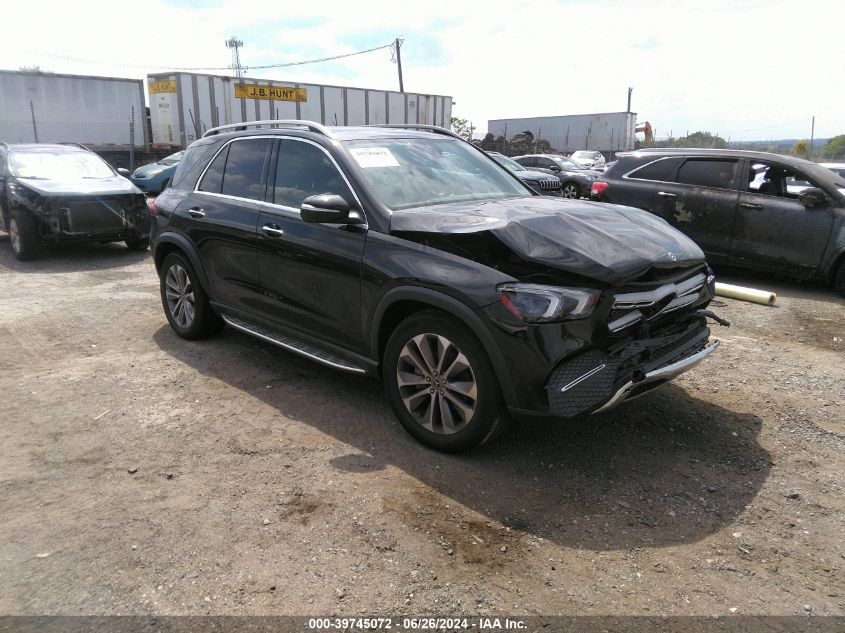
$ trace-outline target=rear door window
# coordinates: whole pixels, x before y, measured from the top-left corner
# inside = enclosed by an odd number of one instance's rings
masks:
[[[264,138],[239,140],[231,143],[225,169],[222,185],[222,194],[242,198],[259,201],[263,201],[265,189],[264,170],[270,144],[270,139]]]
[[[518,163],[526,167],[537,167],[537,157],[525,157],[523,158],[516,159]]]
[[[682,158],[665,158],[657,160],[635,170],[627,176],[630,178],[659,181],[671,181],[677,165],[681,162]]]
[[[723,189],[732,189],[736,178],[738,162],[737,160],[687,159],[680,168],[676,178],[676,183]]]

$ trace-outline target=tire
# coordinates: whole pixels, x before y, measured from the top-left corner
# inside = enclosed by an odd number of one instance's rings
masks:
[[[498,381],[484,348],[471,331],[458,321],[440,311],[432,310],[419,313],[403,321],[389,337],[382,359],[382,370],[384,387],[393,410],[403,427],[422,444],[440,451],[455,453],[478,447],[496,436],[505,427],[507,416]]]
[[[145,251],[149,248],[150,242],[149,237],[143,238],[130,240],[126,240],[125,243],[128,248],[133,251]]]
[[[840,262],[837,268],[836,272],[834,276],[834,287],[837,293],[841,296],[845,297],[845,257]]]
[[[578,184],[574,182],[567,182],[563,184],[561,192],[562,197],[570,199],[577,199],[581,197],[581,192],[580,188]]]
[[[39,241],[36,220],[31,216],[27,214],[17,213],[13,212],[10,217],[8,230],[13,253],[18,260],[23,261],[31,260],[37,256],[39,248]]]
[[[160,278],[160,291],[163,307],[168,321],[175,332],[181,337],[188,340],[197,340],[213,335],[222,329],[224,322],[211,308],[208,297],[189,261],[180,253],[171,253],[165,259],[161,267]]]

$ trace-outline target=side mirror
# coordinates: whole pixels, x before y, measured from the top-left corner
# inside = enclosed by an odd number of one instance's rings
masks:
[[[552,165],[548,168],[552,171],[557,172],[561,171],[561,168],[557,165]]]
[[[342,196],[334,194],[320,194],[307,197],[302,203],[300,209],[301,217],[303,221],[311,223],[350,224],[358,223],[360,219],[355,212],[351,212],[350,206]]]
[[[124,177],[130,177],[131,174],[129,170],[125,168],[117,168],[117,170],[118,174]]]
[[[823,190],[814,187],[810,187],[798,193],[798,200],[803,206],[808,208],[825,206],[829,203],[829,199]]]

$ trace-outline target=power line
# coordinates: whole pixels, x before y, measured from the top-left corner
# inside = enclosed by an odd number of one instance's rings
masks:
[[[118,63],[111,61],[94,60],[36,51],[37,54],[52,58],[81,63],[118,66],[128,68],[139,68],[144,69],[157,68],[178,71],[213,71],[232,70],[232,66],[222,67],[177,67],[166,65]],[[253,70],[298,66],[335,60],[364,54],[384,49],[392,49],[395,45],[393,41],[387,44],[364,50],[343,54],[314,59],[292,62],[253,66],[249,67]]]
[[[734,134],[738,133],[758,131],[777,128],[784,127],[801,123],[806,123],[811,119],[803,119],[787,123],[786,123],[752,129],[729,131],[725,134]]]

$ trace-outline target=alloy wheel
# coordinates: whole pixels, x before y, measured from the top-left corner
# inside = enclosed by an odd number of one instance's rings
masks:
[[[422,427],[435,433],[449,435],[461,431],[471,421],[477,406],[477,386],[474,373],[467,358],[454,343],[441,335],[425,333],[413,337],[403,346],[397,361],[396,374],[399,393],[406,408]]]
[[[563,191],[563,197],[572,199],[578,197],[579,193],[578,187],[571,183],[564,186]]]
[[[9,232],[12,249],[15,254],[19,254],[21,249],[21,239],[19,230],[18,225],[16,219],[12,218],[9,225]]]
[[[187,328],[193,323],[195,317],[196,309],[194,293],[190,278],[186,270],[178,264],[173,264],[167,271],[165,279],[167,304],[171,315],[180,327]]]

